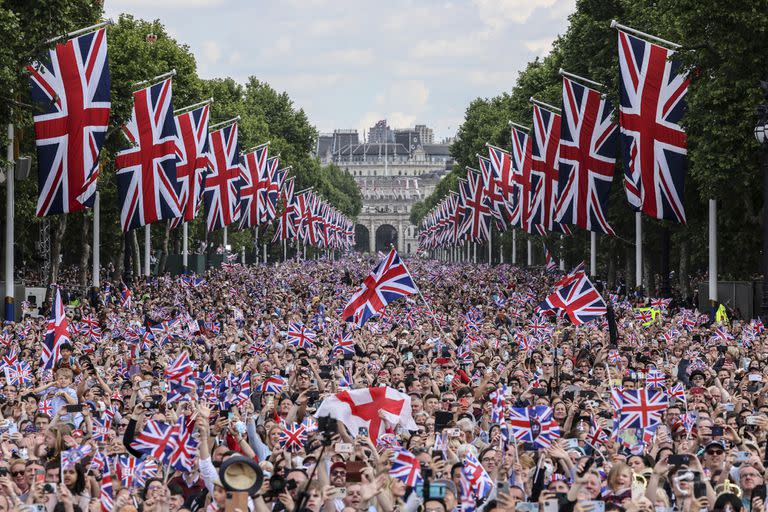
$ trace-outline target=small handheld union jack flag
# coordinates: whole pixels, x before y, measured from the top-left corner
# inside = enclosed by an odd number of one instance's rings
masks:
[[[493,481],[489,475],[477,459],[471,452],[467,452],[463,464],[462,473],[467,479],[471,489],[478,499],[484,499],[490,494],[493,488]]]
[[[303,424],[293,423],[284,426],[282,430],[280,431],[278,441],[281,447],[290,452],[296,453],[302,451],[307,438],[306,428]]]
[[[410,487],[415,487],[421,484],[423,480],[421,473],[421,468],[419,460],[410,452],[404,449],[398,449],[393,455],[391,460],[392,464],[389,470],[389,476],[400,480]]]
[[[299,323],[289,323],[288,330],[286,336],[289,343],[294,346],[306,349],[315,347],[316,333],[307,327]]]

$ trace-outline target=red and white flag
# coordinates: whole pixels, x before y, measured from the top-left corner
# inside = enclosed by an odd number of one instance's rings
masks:
[[[328,416],[341,421],[347,426],[353,436],[357,436],[360,428],[364,427],[368,429],[371,439],[376,443],[381,435],[399,425],[408,430],[416,430],[417,426],[412,416],[411,396],[389,387],[371,387],[341,392],[324,399],[315,414],[316,417]]]

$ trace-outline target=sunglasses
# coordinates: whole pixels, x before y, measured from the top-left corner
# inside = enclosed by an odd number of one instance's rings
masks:
[[[725,452],[722,450],[708,450],[706,453],[709,455],[721,455]]]
[[[25,471],[23,470],[21,471],[11,471],[10,474],[14,477],[25,475]]]

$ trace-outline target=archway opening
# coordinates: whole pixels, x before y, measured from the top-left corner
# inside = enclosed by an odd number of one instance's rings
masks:
[[[389,251],[391,246],[397,247],[398,234],[396,228],[393,226],[388,224],[384,224],[376,229],[376,250],[385,253]]]
[[[365,226],[361,224],[355,224],[355,250],[361,252],[370,252],[370,233],[369,229]]]

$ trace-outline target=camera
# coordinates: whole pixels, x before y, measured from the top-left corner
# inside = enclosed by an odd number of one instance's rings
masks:
[[[282,492],[294,490],[297,486],[297,483],[293,480],[287,481],[282,474],[273,474],[269,480],[269,490],[264,494],[265,498],[279,496]]]

